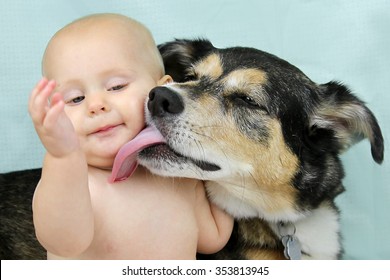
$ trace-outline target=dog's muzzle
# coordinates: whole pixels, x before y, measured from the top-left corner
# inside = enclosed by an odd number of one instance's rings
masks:
[[[149,98],[147,102],[147,108],[154,126],[158,129],[164,131],[163,127],[170,126],[176,122],[172,117],[183,113],[185,106],[183,99],[178,93],[169,88],[163,86],[159,86],[152,89],[149,94]],[[158,154],[170,154],[169,158],[173,159],[174,158],[179,159],[178,161],[182,162],[186,161],[193,164],[202,170],[211,172],[220,170],[221,168],[217,165],[204,160],[195,159],[184,155],[178,152],[174,147],[168,144],[176,141],[170,141],[169,137],[176,137],[173,135],[163,135],[167,137],[167,143],[160,145],[157,147],[150,147],[142,152],[143,156],[149,155],[150,158],[157,157]]]

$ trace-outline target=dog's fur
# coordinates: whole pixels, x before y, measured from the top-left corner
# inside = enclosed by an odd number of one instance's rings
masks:
[[[167,176],[192,177],[204,180],[210,199],[236,218],[236,225],[231,239],[225,249],[213,257],[235,259],[274,259],[284,258],[280,225],[287,224],[293,228],[288,235],[295,234],[302,246],[302,258],[323,259],[337,259],[342,251],[339,230],[339,214],[333,198],[345,190],[341,182],[344,176],[339,154],[357,141],[366,138],[370,140],[373,159],[378,163],[383,161],[384,148],[381,130],[373,114],[346,86],[334,81],[320,85],[313,82],[297,68],[276,56],[251,48],[236,47],[223,49],[215,48],[208,40],[177,40],[159,46],[166,68],[166,73],[172,75],[175,82],[151,91],[147,105],[147,122],[158,129],[167,140],[167,144],[150,147],[139,154],[139,162],[156,174]]]
[[[230,259],[284,259],[279,227],[281,221],[295,226],[295,234],[302,244],[302,251],[305,258],[333,259],[339,257],[342,250],[339,233],[338,212],[333,199],[344,190],[341,181],[344,176],[339,154],[358,140],[367,137],[371,143],[372,156],[379,164],[383,159],[383,139],[377,121],[369,109],[344,86],[336,82],[320,85],[314,83],[298,69],[285,61],[264,52],[249,48],[216,49],[207,40],[178,40],[160,46],[167,72],[177,82],[163,87],[157,87],[150,94],[148,122],[157,127],[167,139],[169,146],[154,146],[140,153],[140,162],[154,172],[161,175],[194,177],[205,180],[210,198],[236,218],[234,230],[227,246],[220,252],[212,257]],[[46,253],[35,238],[32,220],[31,203],[34,190],[41,173],[40,169],[0,174],[0,216],[1,220],[0,237],[0,259],[46,259]]]
[[[1,223],[0,232],[0,257],[2,260],[9,259],[13,260],[24,259],[46,259],[46,251],[36,239],[32,216],[32,200],[35,189],[41,175],[41,169],[33,169],[1,174],[0,175],[0,193],[1,197],[0,204],[0,219]]]

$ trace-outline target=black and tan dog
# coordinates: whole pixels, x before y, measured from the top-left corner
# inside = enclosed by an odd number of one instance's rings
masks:
[[[168,143],[150,147],[139,153],[139,162],[153,172],[165,176],[193,177],[205,180],[209,198],[235,217],[237,222],[232,237],[224,250],[217,254],[215,258],[249,259],[311,258],[316,259],[337,259],[343,250],[340,241],[339,212],[334,203],[335,197],[345,190],[342,183],[344,174],[339,154],[357,141],[367,137],[370,141],[372,156],[377,163],[382,163],[384,151],[383,138],[376,119],[370,110],[342,84],[335,82],[320,85],[313,82],[297,68],[276,56],[251,48],[238,47],[222,49],[215,48],[208,40],[177,40],[160,46],[167,74],[172,75],[175,82],[152,90],[147,105],[147,122],[160,131]]]

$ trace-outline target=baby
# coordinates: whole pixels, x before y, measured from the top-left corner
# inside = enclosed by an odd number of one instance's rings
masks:
[[[150,32],[141,24],[125,16],[114,14],[99,14],[82,18],[66,26],[56,33],[50,41],[44,54],[42,64],[43,78],[32,91],[29,101],[29,111],[36,130],[47,152],[44,159],[41,179],[36,189],[33,202],[33,215],[37,238],[48,252],[48,259],[195,259],[197,251],[206,254],[219,251],[229,239],[233,225],[232,218],[209,202],[205,193],[203,182],[197,180],[159,177],[139,166],[131,178],[112,184],[108,181],[115,156],[122,146],[137,135],[144,127],[144,103],[149,92],[153,87],[172,81],[171,77],[164,74],[162,60]]]

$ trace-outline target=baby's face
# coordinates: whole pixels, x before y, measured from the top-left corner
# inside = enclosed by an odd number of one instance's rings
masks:
[[[80,141],[81,146],[86,155],[88,164],[102,168],[111,168],[114,158],[120,147],[133,138],[144,126],[144,102],[149,92],[158,82],[152,75],[140,58],[141,49],[124,37],[122,33],[113,31],[109,32],[102,31],[97,34],[71,33],[57,38],[52,44],[47,52],[44,64],[44,74],[50,79],[56,80],[57,84],[56,90],[62,94],[65,102],[65,112],[72,122]]]

